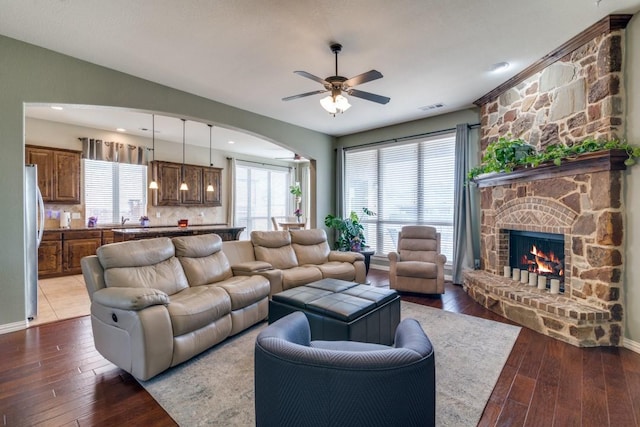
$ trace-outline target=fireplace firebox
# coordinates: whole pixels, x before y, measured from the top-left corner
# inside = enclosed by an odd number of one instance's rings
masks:
[[[564,268],[565,264],[564,245],[564,236],[559,234],[514,230],[509,230],[509,261],[510,267],[529,271],[548,278],[546,287],[550,286],[550,279],[559,279],[560,283],[560,293],[564,292]]]

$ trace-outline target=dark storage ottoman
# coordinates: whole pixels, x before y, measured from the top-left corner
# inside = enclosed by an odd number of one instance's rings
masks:
[[[290,289],[274,295],[269,302],[269,324],[295,311],[303,311],[309,320],[313,340],[348,340],[393,345],[395,330],[400,321],[400,298],[395,290],[385,289],[334,279],[324,279],[306,285]]]

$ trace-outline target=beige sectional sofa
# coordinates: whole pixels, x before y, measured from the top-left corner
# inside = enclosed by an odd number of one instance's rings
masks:
[[[169,368],[185,361],[231,336],[267,318],[269,295],[327,277],[364,283],[366,278],[363,256],[357,253],[330,251],[324,230],[301,230],[295,231],[252,232],[252,241],[222,242],[219,236],[212,234],[183,237],[150,239],[109,244],[98,248],[97,255],[83,258],[81,262],[84,277],[91,301],[91,318],[96,349],[108,360],[139,379],[146,380]]]
[[[110,244],[98,248],[97,255],[83,258],[81,262],[84,277],[91,301],[91,319],[96,349],[108,360],[139,379],[146,380],[169,368],[185,361],[227,338],[266,318],[268,313],[269,281],[260,276],[234,276],[223,252],[221,238],[214,234],[195,236],[151,239]]]
[[[366,283],[366,272],[363,255],[359,253],[335,251],[330,249],[325,231],[321,229],[306,230],[274,231],[252,231],[250,241],[223,241],[223,250],[228,258],[235,275],[260,275],[270,280],[271,295],[287,289],[307,284],[325,278],[332,278],[362,283]]]

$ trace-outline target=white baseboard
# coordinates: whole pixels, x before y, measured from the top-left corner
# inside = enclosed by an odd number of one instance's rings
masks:
[[[624,337],[623,342],[623,347],[624,347],[630,350],[639,354],[640,354],[640,343],[629,339]]]
[[[26,320],[21,322],[17,322],[1,325],[0,326],[0,335],[13,332],[19,331],[27,328],[27,324]]]
[[[387,265],[374,264],[370,264],[370,269],[373,269],[385,271],[389,271],[389,266]]]

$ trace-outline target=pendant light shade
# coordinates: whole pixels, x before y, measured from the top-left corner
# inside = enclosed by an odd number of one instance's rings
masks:
[[[181,119],[183,122],[183,155],[181,171],[181,178],[182,182],[180,186],[180,191],[188,191],[188,187],[184,179],[184,175],[185,155],[185,149],[186,145],[185,136],[185,127],[186,119]]]
[[[211,167],[213,166],[212,161],[212,153],[211,155],[212,149],[212,126],[213,125],[209,124],[210,133],[209,152],[209,166]],[[214,192],[214,188],[211,182],[209,182],[206,189],[206,192]]]
[[[152,163],[155,162],[155,115],[152,114]],[[155,175],[155,168],[152,168],[152,180],[149,185],[149,189],[154,189],[152,190],[158,189],[158,186],[157,181]]]

